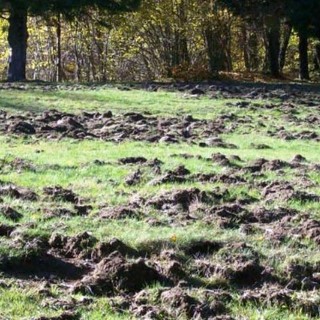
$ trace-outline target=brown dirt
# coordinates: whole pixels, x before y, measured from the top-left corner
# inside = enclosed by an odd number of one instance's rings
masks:
[[[34,201],[38,200],[38,197],[36,193],[31,190],[30,189],[17,186],[10,184],[9,185],[5,185],[0,187],[0,195],[3,196],[7,196],[15,199],[19,199],[29,201]]]
[[[148,266],[147,265],[144,259],[140,258],[132,262],[123,257],[119,252],[115,251],[107,257],[102,259],[95,267],[95,269],[91,273],[87,275],[79,282],[75,285],[74,291],[79,292],[87,292],[97,294],[108,294],[120,291],[131,292],[136,292],[142,289],[146,285],[155,283],[163,280],[160,274],[154,269]]]

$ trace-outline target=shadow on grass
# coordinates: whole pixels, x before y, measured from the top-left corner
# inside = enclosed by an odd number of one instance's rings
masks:
[[[9,259],[5,264],[1,266],[1,271],[8,276],[12,276],[19,279],[28,279],[35,278],[42,279],[40,278],[48,279],[57,278],[65,280],[74,280],[81,279],[84,274],[88,272],[88,270],[84,268],[78,266],[72,263],[51,255],[47,254],[42,256],[36,256],[30,259],[25,260],[21,257],[13,258]]]
[[[12,102],[11,99],[2,97],[0,97],[0,110],[8,111],[21,112],[30,112],[39,113],[43,112],[46,108],[44,105],[43,107],[39,106],[26,104],[22,102]]]

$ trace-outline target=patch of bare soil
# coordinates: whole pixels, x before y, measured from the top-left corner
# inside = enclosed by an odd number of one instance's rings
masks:
[[[136,113],[128,113],[121,115],[114,116],[111,112],[103,113],[92,113],[84,112],[79,115],[61,112],[56,110],[49,110],[39,114],[29,113],[23,116],[19,115],[8,115],[5,111],[0,119],[0,126],[5,133],[19,135],[34,136],[49,139],[61,139],[65,137],[76,139],[90,139],[94,138],[117,142],[128,140],[174,143],[181,142],[198,142],[202,146],[216,146],[226,148],[236,148],[236,146],[224,142],[217,136],[211,137],[213,131],[218,135],[233,130],[226,128],[225,121],[220,121],[217,119],[214,121],[193,119],[192,117],[176,118],[159,118]],[[132,161],[146,162],[142,156],[137,159],[133,158],[121,159],[121,163],[133,163]]]
[[[100,213],[100,217],[104,219],[114,219],[118,220],[122,219],[133,218],[139,219],[142,215],[142,214],[137,208],[127,205],[129,206],[122,206],[106,208],[103,208]]]
[[[295,190],[294,186],[287,182],[276,181],[271,183],[264,188],[262,192],[262,197],[267,201],[292,201],[294,200],[303,202],[312,201],[319,202],[320,198],[318,195],[305,192],[306,191]]]
[[[63,189],[63,188],[59,186],[54,186],[56,187],[48,187],[44,188],[44,194],[56,201],[62,201],[74,203],[78,203],[79,201],[79,197],[71,190],[67,189]]]
[[[140,290],[145,286],[159,282],[163,280],[160,274],[154,269],[146,264],[145,260],[141,258],[132,262],[128,260],[118,252],[116,250],[107,257],[102,259],[95,267],[93,271],[87,275],[79,282],[75,285],[74,290],[75,292],[79,292],[99,294],[112,294],[120,291],[129,292],[136,292]]]
[[[10,184],[6,185],[0,186],[0,195],[3,196],[7,196],[11,198],[24,200],[29,201],[34,201],[38,200],[38,195],[30,189],[17,186],[12,184]]]

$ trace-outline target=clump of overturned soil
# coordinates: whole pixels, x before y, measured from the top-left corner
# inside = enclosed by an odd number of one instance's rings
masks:
[[[94,113],[84,112],[79,115],[61,112],[56,110],[48,110],[39,115],[32,113],[22,116],[8,115],[4,112],[0,120],[0,126],[5,133],[30,136],[31,135],[39,138],[56,139],[60,139],[66,137],[76,139],[90,139],[94,138],[117,142],[128,140],[132,140],[169,143],[204,141],[199,144],[203,146],[215,146],[227,148],[234,148],[237,146],[223,142],[219,137],[211,138],[210,133],[213,129],[219,134],[227,131],[224,123],[217,121],[200,120],[188,118],[158,118],[137,113],[129,113],[115,116],[111,112],[101,113],[96,112]],[[121,159],[120,163],[124,164],[135,163],[143,163],[147,161],[142,157],[129,157],[131,158]]]
[[[75,292],[79,292],[99,294],[112,294],[120,291],[131,292],[136,292],[142,289],[144,286],[156,283],[162,281],[161,275],[154,269],[146,264],[145,260],[141,258],[132,262],[129,261],[123,256],[119,252],[115,251],[107,257],[102,259],[95,267],[92,273],[88,274],[79,282],[75,285],[74,290]]]
[[[9,184],[10,185],[5,185],[0,187],[0,196],[7,196],[11,198],[24,200],[29,201],[34,201],[38,200],[38,195],[30,189]]]

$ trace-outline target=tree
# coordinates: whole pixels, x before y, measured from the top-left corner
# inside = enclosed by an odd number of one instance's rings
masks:
[[[320,12],[320,4],[319,0],[286,0],[282,1],[278,0],[218,0],[224,5],[245,20],[259,20],[263,26],[266,52],[266,67],[273,76],[278,76],[284,65],[286,51],[289,43],[292,27],[297,31],[299,39],[298,47],[299,51],[300,79],[309,79],[308,58],[308,38],[315,35],[319,25],[318,20]],[[283,40],[282,46],[280,46],[281,30],[281,20],[285,21]]]
[[[287,50],[289,45],[290,40],[292,33],[292,29],[293,31],[292,25],[289,21],[285,21],[284,25],[283,26],[283,39],[281,45],[280,53],[279,62],[280,71],[282,72],[285,65],[286,59]]]
[[[320,4],[319,0],[307,0],[303,1],[299,0],[286,0],[286,6],[285,11],[288,18],[290,22],[294,28],[297,32],[299,37],[299,51],[300,73],[300,79],[309,79],[308,54],[308,41],[309,37],[318,37],[319,22],[318,22],[320,11]]]
[[[85,13],[90,8],[98,8],[106,10],[112,13],[135,10],[139,5],[141,0],[50,0],[46,1],[40,0],[0,0],[0,9],[3,13],[7,13],[9,16],[8,20],[9,24],[8,35],[8,41],[10,48],[10,55],[8,73],[8,81],[20,81],[26,79],[26,72],[27,50],[28,36],[27,21],[28,15],[46,15],[61,14],[69,18]]]
[[[256,25],[260,25],[262,29],[266,51],[265,68],[269,70],[272,76],[278,77],[280,73],[279,57],[280,55],[280,35],[281,19],[283,16],[283,10],[284,6],[282,0],[218,0],[221,4],[251,24],[254,21]]]

